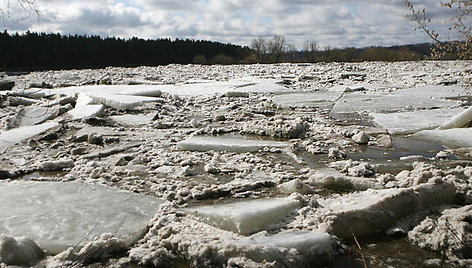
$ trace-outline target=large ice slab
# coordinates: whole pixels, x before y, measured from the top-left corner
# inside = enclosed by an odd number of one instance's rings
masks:
[[[290,146],[290,143],[273,141],[261,140],[245,138],[244,136],[234,135],[224,135],[222,136],[190,136],[185,140],[178,143],[177,147],[182,150],[195,151],[208,151],[212,150],[217,151],[246,152],[254,152],[262,149],[266,147],[271,148],[285,148]]]
[[[368,94],[360,92],[357,92],[346,94],[336,102],[332,112],[335,114],[342,113],[357,113],[366,112],[395,111],[407,108],[414,109],[447,108],[457,106],[459,101],[453,100],[463,96],[467,96],[465,89],[457,86],[429,86],[425,87],[402,89],[389,94]]]
[[[3,199],[0,203],[0,232],[13,236],[26,236],[34,240],[44,249],[52,253],[57,253],[77,244],[84,239],[89,240],[94,236],[104,233],[112,233],[119,228],[117,237],[123,237],[131,243],[135,241],[147,222],[153,217],[161,201],[153,197],[126,192],[122,192],[108,187],[75,182],[58,182],[26,183],[16,182],[14,183],[0,183],[0,195]]]
[[[376,233],[384,231],[391,227],[395,222],[416,211],[443,204],[449,204],[454,202],[455,196],[455,188],[453,184],[443,182],[436,184],[423,184],[415,187],[399,189],[369,190],[363,192],[345,195],[338,198],[323,200],[319,200],[320,205],[331,210],[326,215],[324,220],[327,225],[330,232],[342,238],[347,238],[352,237],[352,232],[356,235],[363,235]]]
[[[47,122],[38,125],[21,127],[19,128],[13,129],[0,133],[0,149],[8,148],[27,139],[43,133],[49,130],[59,126],[59,123],[55,122]]]
[[[89,96],[94,99],[94,102],[103,104],[110,107],[121,110],[125,110],[132,109],[138,106],[142,105],[147,102],[151,102],[156,101],[161,99],[159,98],[142,96],[128,95],[109,94],[109,93],[96,92],[94,93],[88,93]]]
[[[387,129],[390,134],[402,134],[411,133],[426,129],[431,129],[439,126],[449,121],[453,117],[462,113],[465,109],[434,109],[430,110],[420,110],[412,112],[384,113],[371,113],[370,116],[374,118],[375,125]]]
[[[412,135],[413,138],[441,144],[449,148],[453,149],[467,147],[472,147],[472,128],[452,128],[454,129],[438,130],[424,130],[416,133]]]
[[[278,199],[267,199],[247,201],[226,204],[203,206],[189,209],[190,212],[200,216],[203,220],[209,224],[222,229],[235,232],[241,234],[250,234],[262,230],[268,226],[279,221],[294,209],[300,206],[300,202],[298,200],[290,198],[282,198]]]

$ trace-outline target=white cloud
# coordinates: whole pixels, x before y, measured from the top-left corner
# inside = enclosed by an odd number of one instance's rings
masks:
[[[106,0],[102,1],[82,0],[48,0],[37,3],[41,10],[40,17],[31,16],[28,20],[10,21],[3,26],[10,31],[27,31],[59,32],[65,34],[95,34],[124,37],[159,38],[183,38],[206,39],[247,45],[257,36],[269,37],[275,34],[281,35],[301,49],[306,41],[316,41],[322,47],[327,46],[336,47],[404,44],[429,41],[424,33],[414,31],[414,24],[404,19],[408,12],[403,0],[380,0],[376,1],[364,0],[316,0],[267,0],[263,1],[241,0],[135,0]],[[434,23],[441,24],[449,13],[439,5],[439,0],[415,0],[419,8],[425,7],[429,10]],[[446,27],[439,28],[441,33],[447,32]],[[12,0],[0,0],[2,4]]]

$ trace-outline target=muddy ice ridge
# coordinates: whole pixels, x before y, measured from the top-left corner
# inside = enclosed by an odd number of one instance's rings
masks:
[[[176,65],[149,67],[37,72],[5,78],[16,83],[12,90],[0,91],[1,150],[0,179],[10,186],[26,180],[39,187],[51,182],[96,184],[135,193],[146,198],[158,198],[165,204],[153,206],[157,213],[131,230],[149,230],[131,245],[116,236],[105,233],[85,241],[80,248],[45,254],[43,243],[25,223],[23,232],[3,231],[0,241],[0,262],[7,264],[32,264],[53,267],[69,264],[100,262],[108,266],[150,265],[169,266],[183,260],[192,267],[213,266],[294,267],[323,266],[342,258],[352,237],[382,233],[401,234],[412,243],[426,250],[435,251],[449,266],[466,267],[470,262],[470,206],[472,202],[472,175],[469,127],[471,119],[470,97],[462,81],[470,77],[470,61],[438,62],[294,64],[222,66]],[[427,151],[434,157],[425,157],[410,149],[402,159],[378,159],[367,154],[357,160],[349,159],[365,150],[377,151],[386,156],[406,149],[398,146],[397,139],[409,134],[412,145],[420,139],[444,148]],[[437,264],[439,259],[424,259],[413,265]],[[458,85],[440,86],[445,81],[457,80]],[[29,88],[44,84],[52,84],[54,88]],[[34,216],[23,218],[34,223]],[[119,224],[110,219],[109,225]],[[81,201],[73,201],[80,208]]]

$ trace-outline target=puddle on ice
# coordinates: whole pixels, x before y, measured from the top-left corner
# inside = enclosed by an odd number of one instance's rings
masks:
[[[146,224],[155,214],[161,201],[153,197],[126,192],[122,192],[108,187],[76,182],[63,182],[59,183],[51,182],[11,182],[9,183],[0,183],[0,194],[2,198],[0,205],[0,232],[12,236],[25,236],[31,238],[44,249],[51,253],[57,253],[77,244],[85,238],[87,243],[95,236],[104,233],[112,233],[119,227],[117,237],[124,237],[129,244],[136,241],[144,229]]]

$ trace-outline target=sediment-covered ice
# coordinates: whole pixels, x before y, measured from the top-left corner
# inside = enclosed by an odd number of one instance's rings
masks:
[[[236,135],[225,135],[221,136],[189,136],[186,140],[182,141],[177,144],[178,148],[182,150],[195,151],[208,151],[213,150],[218,151],[241,152],[254,152],[262,149],[266,147],[271,148],[285,148],[290,146],[290,143],[273,141],[251,139]]]
[[[447,122],[457,115],[462,113],[465,109],[433,109],[429,110],[421,110],[410,112],[386,113],[371,113],[370,116],[374,118],[374,122],[380,127],[387,129],[390,134],[402,134],[411,133],[426,129],[431,129],[439,126]]]
[[[56,117],[59,115],[59,111],[57,107],[40,107],[31,106],[23,108],[25,109],[21,111],[21,118],[19,124],[20,127],[27,126],[31,126],[43,123],[48,120]]]
[[[424,130],[416,133],[412,135],[413,138],[441,144],[449,148],[453,149],[467,147],[472,147],[472,128],[452,128],[454,129],[438,130]]]
[[[189,209],[189,212],[196,214],[209,224],[222,229],[235,232],[241,234],[251,234],[262,230],[271,224],[278,222],[284,217],[288,215],[290,211],[300,206],[300,201],[293,198],[274,198],[270,199],[266,199],[247,201],[238,202],[226,204],[213,205],[197,207]]]
[[[2,198],[0,205],[0,232],[12,236],[26,236],[38,243],[40,247],[51,253],[58,253],[81,242],[88,242],[95,236],[104,233],[112,233],[118,229],[117,237],[125,237],[129,243],[136,241],[146,224],[154,215],[161,201],[153,197],[118,191],[114,189],[103,186],[74,182],[50,183],[52,182],[30,183],[14,182],[16,183],[0,183],[0,194]]]
[[[38,125],[22,127],[5,131],[0,134],[0,149],[6,148],[10,147],[27,139],[43,133],[49,130],[59,126],[59,123],[55,122],[47,122]]]
[[[424,184],[410,188],[374,190],[370,189],[363,192],[345,195],[337,198],[326,200],[320,200],[320,205],[331,210],[326,215],[324,221],[328,226],[328,230],[334,234],[342,238],[347,238],[352,237],[352,232],[356,235],[363,235],[376,233],[384,231],[391,227],[395,222],[414,212],[419,210],[444,204],[449,204],[454,202],[455,194],[455,188],[453,184],[443,182],[435,184]]]

